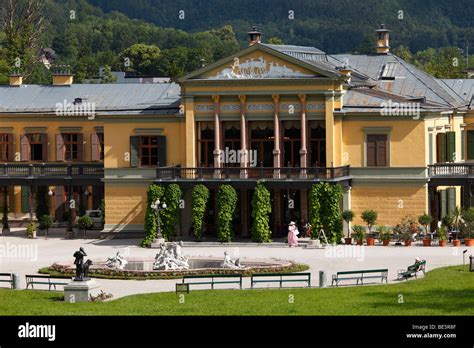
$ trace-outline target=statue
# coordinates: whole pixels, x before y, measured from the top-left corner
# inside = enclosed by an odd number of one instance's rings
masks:
[[[76,278],[73,280],[82,281],[84,277],[83,267],[84,259],[84,257],[88,255],[84,251],[83,247],[79,247],[81,248],[72,255],[75,259],[74,263],[76,266]]]
[[[105,264],[106,264],[106,266],[111,268],[123,270],[128,263],[128,261],[123,258],[118,251],[115,257],[108,258]]]
[[[233,261],[227,251],[225,251],[224,254],[224,260],[222,264],[220,265],[224,268],[235,269],[242,269],[246,267],[240,263],[240,259],[238,259],[235,261]]]
[[[179,244],[175,243],[168,243],[166,246],[163,242],[160,246],[160,252],[155,256],[155,261],[153,265],[153,270],[176,270],[189,269],[189,264],[187,258],[182,251],[182,247],[183,243],[181,241]]]

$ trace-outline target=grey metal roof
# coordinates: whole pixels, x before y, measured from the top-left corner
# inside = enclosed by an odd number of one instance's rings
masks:
[[[23,85],[19,87],[14,87],[6,85],[0,87],[0,113],[48,113],[55,112],[57,103],[72,103],[77,98],[82,98],[82,103],[94,103],[96,112],[120,114],[168,113],[172,114],[176,113],[180,102],[180,88],[178,84],[172,83],[164,83],[162,84],[73,84],[69,86],[35,85]]]
[[[426,97],[426,100],[435,103],[449,107],[461,107],[465,102],[460,98],[450,93],[438,83],[434,77],[424,72],[391,53],[388,54],[367,54],[363,55],[343,54],[334,55],[335,58],[342,61],[346,60],[351,68],[355,69],[361,73],[366,75],[376,82],[378,87],[391,93],[409,97]],[[399,64],[396,69],[394,80],[384,80],[380,78],[385,66],[391,62]]]
[[[474,79],[438,79],[437,82],[441,84],[449,92],[451,92],[468,103],[472,100],[474,93]]]

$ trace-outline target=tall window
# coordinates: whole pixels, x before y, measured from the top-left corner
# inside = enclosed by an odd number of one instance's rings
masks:
[[[64,148],[64,160],[69,161],[75,161],[79,160],[79,146],[83,146],[79,142],[79,138],[78,133],[66,133],[68,134],[63,134]]]
[[[284,166],[296,167],[300,167],[300,154],[299,152],[301,148],[301,130],[294,127],[284,130]]]
[[[445,133],[439,133],[436,135],[437,157],[437,163],[451,162],[456,162],[455,143],[455,132],[447,132]]]
[[[198,140],[198,166],[203,167],[213,167],[214,163],[213,153],[215,144],[214,137],[214,129],[209,128],[209,126],[205,126],[207,127],[201,129]]]
[[[322,125],[322,122],[312,122],[310,132],[310,166],[326,167],[326,134],[325,129]]]
[[[4,161],[4,162],[13,160],[14,159],[10,158],[13,152],[12,146],[13,146],[11,138],[12,138],[12,134],[8,134],[4,133],[0,135],[0,161]]]
[[[224,134],[224,149],[227,148],[231,150],[239,151],[241,148],[240,129],[235,128],[237,127],[232,126],[231,128],[227,129],[225,129]],[[229,167],[238,167],[242,165],[239,163],[224,163],[224,166]],[[236,158],[237,162],[238,158]]]
[[[388,166],[388,138],[387,134],[368,134],[367,136],[366,149],[367,153],[366,154],[367,166],[378,167],[383,167]]]
[[[251,146],[251,150],[256,150],[257,158],[257,166],[273,167],[273,160],[274,138],[274,130],[269,127],[263,128],[257,127],[251,130],[251,141],[250,139]]]
[[[140,160],[141,166],[158,166],[158,136],[140,136]]]
[[[473,160],[474,158],[474,130],[469,130],[466,132],[467,138],[467,159],[469,160]]]
[[[29,160],[34,161],[40,161],[44,160],[43,157],[43,147],[47,145],[45,143],[44,145],[42,134],[35,133],[33,134],[29,134],[27,135],[29,143]]]

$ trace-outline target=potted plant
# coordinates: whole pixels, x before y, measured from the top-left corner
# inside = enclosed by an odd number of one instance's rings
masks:
[[[342,216],[343,220],[348,224],[348,234],[346,238],[344,238],[345,242],[345,244],[350,245],[352,244],[352,239],[350,233],[351,230],[349,224],[353,219],[354,218],[354,214],[352,210],[345,210],[344,212],[343,210]]]
[[[428,227],[431,223],[433,219],[432,218],[431,216],[427,214],[424,214],[418,217],[418,221],[420,225],[424,226],[425,230],[425,236],[423,239],[423,245],[426,246],[431,246],[432,239],[429,237],[428,232]]]
[[[463,223],[461,226],[461,231],[464,238],[464,242],[466,246],[474,246],[474,238],[471,238],[471,234],[474,227],[474,207],[469,207],[463,211]]]
[[[440,226],[442,227],[438,228],[437,232],[436,232],[440,247],[445,247],[447,243],[448,235],[448,231],[446,227],[447,226]]]
[[[368,235],[367,240],[367,245],[372,247],[375,243],[375,238],[371,235],[372,231],[371,230],[372,226],[376,223],[377,217],[378,215],[376,211],[372,210],[365,210],[361,215],[361,217],[366,224],[367,224],[369,237]]]
[[[78,220],[78,228],[83,231],[84,237],[85,239],[86,234],[86,230],[92,228],[93,224],[91,219],[89,216],[85,215],[83,216],[81,216]]]
[[[388,246],[392,237],[392,235],[389,228],[385,226],[380,226],[377,228],[378,236],[380,237],[378,237],[382,242],[383,246]]]
[[[27,238],[33,239],[36,238],[37,233],[36,228],[36,224],[33,222],[32,222],[27,225],[26,234]]]
[[[53,221],[50,215],[44,215],[40,217],[39,222],[39,229],[41,230],[45,230],[45,235],[47,239],[49,229],[51,226]]]
[[[364,240],[366,236],[366,231],[364,226],[358,225],[354,225],[352,228],[353,232],[352,235],[358,245],[363,245]]]

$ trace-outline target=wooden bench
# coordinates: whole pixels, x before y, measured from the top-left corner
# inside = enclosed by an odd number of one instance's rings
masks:
[[[70,278],[58,277],[56,277],[48,275],[26,275],[26,282],[27,286],[26,288],[27,290],[31,284],[32,289],[34,289],[34,284],[41,285],[48,285],[49,289],[47,290],[51,290],[52,285],[56,291],[56,285],[67,285],[71,281]],[[57,280],[59,280],[59,279],[63,280],[62,282]]]
[[[219,284],[238,284],[241,290],[242,288],[242,274],[223,274],[221,275],[185,275],[182,280],[182,284],[189,284],[189,286],[194,285],[211,285],[211,289],[214,289],[214,285]]]
[[[308,287],[310,287],[311,281],[311,273],[264,273],[260,274],[251,274],[251,288],[253,289],[255,284],[260,283],[279,283],[281,289],[283,287],[283,283],[290,282],[306,282]]]
[[[2,282],[9,283],[11,288],[13,289],[13,274],[11,273],[0,273],[0,282]]]
[[[404,270],[399,270],[398,273],[398,279],[404,279],[408,280],[409,277],[414,276],[417,278],[417,272],[422,271],[424,275],[425,273],[426,263],[426,259],[416,263],[408,267],[406,271]]]
[[[349,271],[337,272],[332,278],[332,285],[336,284],[338,287],[339,282],[343,280],[357,280],[357,285],[359,285],[359,280],[362,286],[364,279],[381,279],[381,282],[386,281],[388,284],[388,269],[373,269],[371,270],[361,270]]]

